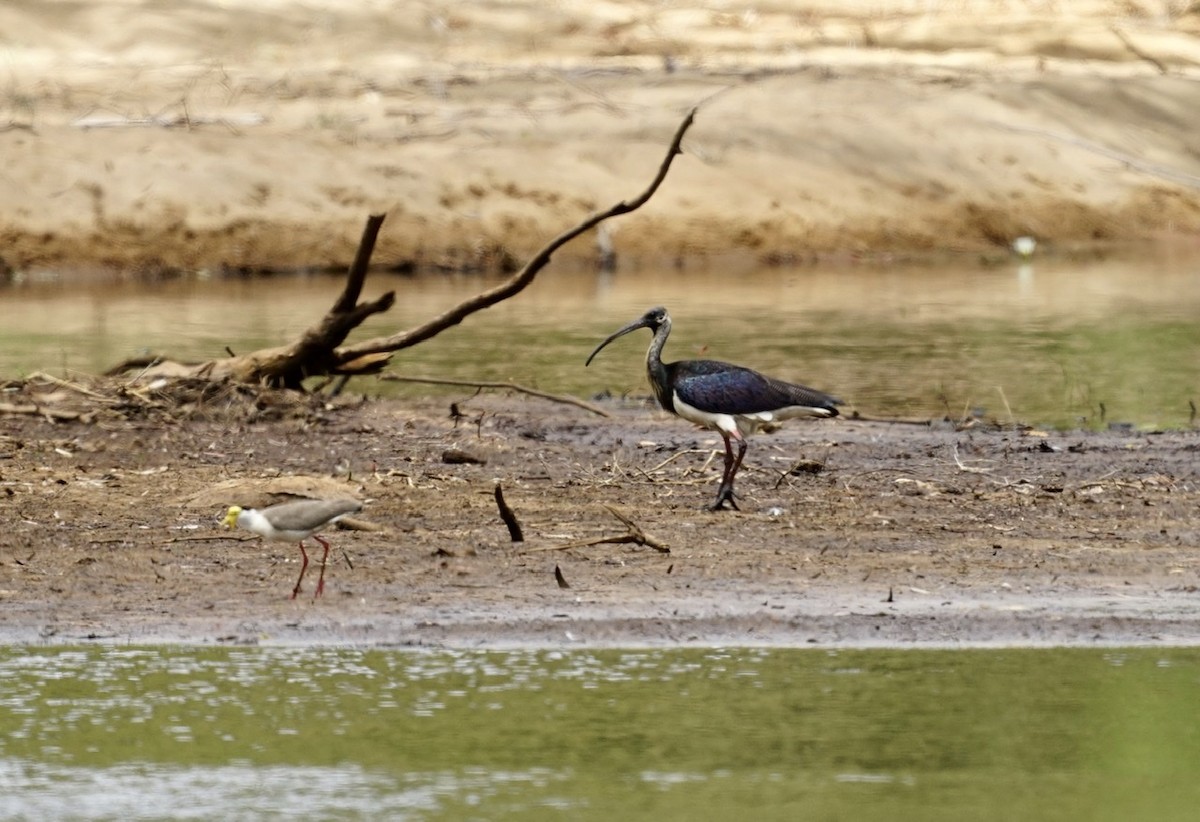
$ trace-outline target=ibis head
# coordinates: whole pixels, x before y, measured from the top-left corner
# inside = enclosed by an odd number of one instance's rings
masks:
[[[639,318],[610,335],[595,348],[585,363],[585,368],[603,348],[620,337],[642,328],[649,328],[656,336],[661,327],[670,325],[670,317],[665,307],[660,306],[651,309]]]

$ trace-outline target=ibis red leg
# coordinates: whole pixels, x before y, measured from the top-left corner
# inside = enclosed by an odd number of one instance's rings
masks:
[[[721,510],[726,502],[735,510],[740,510],[734,498],[733,487],[734,478],[739,469],[747,449],[747,442],[738,432],[731,435],[721,432],[726,447],[725,464],[722,480],[715,503],[711,506],[710,510]],[[738,443],[738,453],[736,458],[733,454],[731,439],[736,439]]]

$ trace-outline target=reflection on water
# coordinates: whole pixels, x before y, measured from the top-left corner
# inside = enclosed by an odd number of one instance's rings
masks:
[[[1200,689],[1200,652],[1193,650],[820,651],[775,649],[531,652],[406,652],[318,649],[87,648],[0,649],[0,785],[0,819],[208,819],[313,818],[414,819],[645,818],[662,813],[673,819],[1191,819],[1200,796],[1200,727],[1189,720]]]
[[[487,380],[509,379],[548,390],[589,396],[601,391],[646,393],[641,361],[647,334],[611,347],[586,370],[581,365],[595,343],[654,304],[667,304],[676,321],[668,359],[702,355],[735,361],[836,393],[866,416],[960,416],[977,410],[994,419],[1073,427],[1128,421],[1144,427],[1188,425],[1200,393],[1200,257],[1159,252],[1137,258],[1082,262],[1050,259],[985,268],[841,267],[763,270],[731,265],[597,275],[547,269],[527,291],[396,357],[394,369],[403,374]],[[321,276],[107,285],[93,289],[49,283],[0,290],[0,374],[15,375],[36,370],[97,372],[146,350],[199,360],[286,342],[325,312],[340,288],[339,278]],[[356,340],[414,326],[490,283],[473,276],[399,277],[373,273],[366,294],[396,289],[397,307],[359,331]],[[448,389],[402,386],[361,381],[361,390],[426,393]]]

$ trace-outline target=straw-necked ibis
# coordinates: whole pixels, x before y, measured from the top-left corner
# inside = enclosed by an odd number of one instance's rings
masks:
[[[727,501],[736,510],[733,485],[747,448],[746,437],[768,423],[799,417],[836,417],[841,401],[818,390],[768,377],[748,368],[714,360],[686,360],[664,363],[660,356],[671,330],[671,319],[665,307],[656,307],[646,312],[643,316],[612,334],[597,346],[587,360],[588,365],[599,351],[616,339],[641,328],[649,328],[654,335],[647,353],[647,368],[650,384],[658,401],[664,409],[699,425],[716,430],[725,442],[724,471],[717,497],[710,510],[720,510]],[[732,441],[738,444],[737,455],[733,453]]]

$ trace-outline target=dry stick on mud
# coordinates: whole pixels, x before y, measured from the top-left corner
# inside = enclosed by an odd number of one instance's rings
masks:
[[[562,572],[560,566],[556,564],[554,571],[557,584],[560,589],[569,589],[570,586]]]
[[[400,333],[343,346],[346,336],[369,316],[389,310],[396,296],[391,291],[372,302],[357,304],[383,215],[370,215],[343,293],[323,318],[291,345],[261,350],[244,355],[190,365],[167,361],[145,370],[142,378],[171,377],[199,377],[211,380],[231,380],[300,389],[303,378],[314,376],[376,374],[388,363],[391,353],[422,342],[461,322],[470,315],[512,297],[524,289],[549,262],[553,253],[575,238],[613,217],[633,212],[649,201],[664,181],[676,155],[681,154],[682,138],[693,122],[697,109],[693,107],[680,123],[653,180],[640,195],[589,216],[574,227],[553,238],[507,281],[468,299],[419,326]]]
[[[1128,36],[1124,31],[1114,25],[1109,27],[1111,31],[1134,56],[1154,66],[1161,74],[1165,75],[1169,73],[1168,67],[1161,61],[1152,55],[1137,46]]]
[[[523,532],[515,514],[505,501],[501,483],[497,482],[494,489],[494,497],[497,504],[500,516],[507,528],[512,542],[524,542]]]
[[[626,526],[627,534],[613,535],[574,541],[558,545],[531,549],[529,552],[556,551],[609,543],[634,543],[650,547],[661,553],[670,554],[670,549],[666,544],[647,534],[632,520],[609,505],[603,506]]]
[[[600,416],[609,417],[609,412],[573,396],[550,393],[508,381],[480,381],[443,378],[403,376],[389,373],[380,376],[380,380],[468,387],[480,389],[503,389],[526,394],[558,403],[573,405]]]

